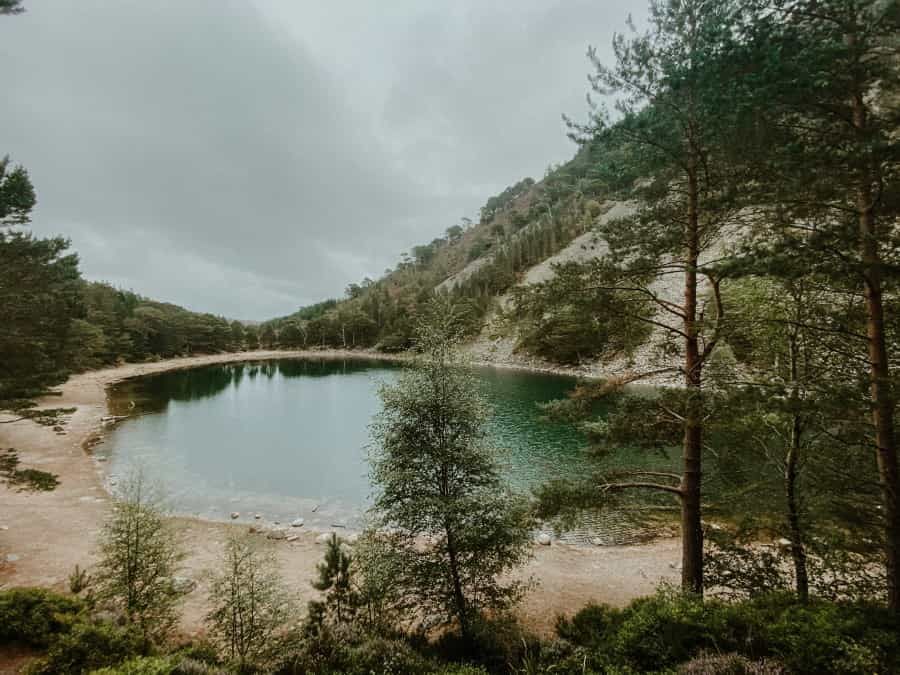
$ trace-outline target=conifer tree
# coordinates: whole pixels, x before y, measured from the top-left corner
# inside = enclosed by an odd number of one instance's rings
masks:
[[[574,127],[573,137],[587,144],[601,139],[607,150],[598,167],[611,186],[619,185],[642,202],[634,217],[609,222],[601,231],[610,248],[609,256],[595,264],[593,287],[617,293],[640,309],[649,302],[652,312],[630,312],[662,333],[668,353],[680,354],[684,396],[677,416],[682,426],[682,470],[676,486],[663,474],[641,476],[641,480],[609,483],[606,492],[624,489],[657,489],[676,495],[680,502],[682,538],[682,587],[697,594],[703,592],[703,538],[701,510],[704,409],[703,370],[719,342],[724,313],[720,275],[716,266],[719,240],[726,229],[738,226],[740,213],[731,161],[731,140],[735,133],[728,103],[729,66],[719,56],[735,38],[741,21],[741,3],[724,0],[653,0],[650,7],[650,30],[629,40],[618,34],[614,40],[615,64],[602,64],[595,50],[588,51],[597,71],[590,78],[595,93],[614,95],[620,119],[613,125],[605,108],[596,108],[591,124]],[[655,286],[675,276],[681,285],[682,300],[665,297]]]
[[[355,606],[355,596],[351,567],[352,559],[349,553],[344,550],[341,541],[334,532],[328,541],[324,560],[317,565],[318,578],[312,582],[313,587],[325,594],[324,609],[332,613],[337,622],[341,623],[349,619]]]
[[[896,141],[900,118],[900,74],[896,44],[900,13],[897,3],[874,0],[776,0],[757,7],[747,65],[759,73],[748,93],[748,107],[757,110],[760,128],[766,129],[768,143],[755,156],[753,180],[747,182],[757,201],[771,205],[780,214],[761,229],[749,256],[768,258],[773,273],[790,276],[806,270],[820,273],[837,293],[857,293],[866,318],[864,340],[851,339],[857,354],[867,361],[872,436],[881,484],[889,605],[900,612],[900,478],[895,417],[897,401],[895,377],[891,371],[889,328],[900,267],[898,219],[900,212],[900,144]]]
[[[211,609],[206,618],[215,639],[225,647],[230,659],[237,667],[239,672],[258,672],[254,670],[264,665],[273,648],[272,640],[288,618],[290,603],[277,567],[277,562],[272,549],[247,532],[230,535],[225,545],[221,568],[212,572],[209,594]]]
[[[417,327],[416,346],[421,355],[414,366],[404,371],[396,383],[383,386],[380,393],[385,408],[373,423],[372,477],[376,492],[372,512],[376,526],[391,543],[379,549],[383,564],[393,570],[392,583],[397,597],[408,600],[426,625],[456,622],[464,638],[470,638],[473,624],[481,611],[504,609],[517,599],[522,589],[521,584],[502,578],[527,559],[530,548],[530,521],[524,501],[512,495],[502,481],[495,456],[485,439],[486,409],[472,374],[466,370],[458,352],[458,327],[449,298],[435,298]]]

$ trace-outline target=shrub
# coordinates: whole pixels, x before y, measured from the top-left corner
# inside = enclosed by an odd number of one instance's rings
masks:
[[[622,620],[622,612],[609,606],[590,603],[570,618],[561,615],[557,617],[555,628],[557,635],[561,638],[579,646],[596,648],[607,643],[611,636],[618,628]]]
[[[770,651],[784,662],[792,672],[803,673],[838,672],[848,673],[896,672],[900,666],[900,622],[885,608],[860,605],[850,605],[818,601],[805,606],[799,605],[789,606],[766,626]]]
[[[473,619],[468,639],[458,631],[448,632],[441,636],[435,645],[435,650],[441,659],[454,662],[467,662],[479,665],[492,672],[504,672],[508,669],[519,665],[524,657],[539,654],[540,644],[537,638],[525,632],[514,616],[506,614],[495,617],[478,616]]]
[[[125,661],[125,662],[113,667],[108,667],[93,671],[90,675],[172,675],[177,672],[176,668],[179,661],[171,656],[166,657],[139,657]]]
[[[371,673],[393,673],[407,675],[425,674],[433,672],[433,665],[403,641],[373,637],[350,649],[348,653],[345,671],[346,675],[367,675]]]
[[[31,588],[22,588],[0,592],[0,644],[12,642],[16,642],[35,647],[48,647],[57,634],[67,632],[78,614],[84,610],[84,603],[78,599],[61,595],[45,589]]]
[[[783,675],[786,671],[781,665],[773,661],[765,660],[753,662],[740,654],[703,654],[682,665],[678,670],[679,675]]]
[[[437,666],[403,640],[374,636],[360,636],[347,629],[335,630],[324,627],[314,639],[308,639],[295,646],[293,650],[273,672],[283,675],[297,675],[311,673],[353,675],[368,675],[372,673],[388,673],[416,675],[436,672]]]
[[[637,600],[624,611],[622,623],[613,640],[613,649],[627,664],[641,671],[651,671],[673,666],[688,660],[702,649],[717,649],[720,631],[711,612],[699,599],[671,594],[659,594],[654,596]]]
[[[115,500],[112,513],[102,529],[99,544],[101,555],[96,577],[98,599],[111,603],[123,612],[129,623],[135,626],[147,641],[162,640],[174,626],[178,619],[177,607],[182,595],[173,588],[172,579],[177,574],[183,554],[177,534],[165,516],[161,494],[146,482],[140,472],[136,472],[124,481]]]
[[[76,675],[121,663],[132,657],[140,655],[144,642],[139,634],[132,629],[124,629],[107,622],[79,621],[73,624],[70,631],[59,634],[52,643],[46,655],[34,664],[29,670],[30,675]]]

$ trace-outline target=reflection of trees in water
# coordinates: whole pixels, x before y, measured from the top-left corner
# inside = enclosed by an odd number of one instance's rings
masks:
[[[363,372],[375,367],[379,368],[392,367],[381,361],[324,359],[318,360],[286,359],[285,360],[224,364],[172,371],[127,380],[113,388],[110,399],[110,411],[117,415],[165,412],[170,401],[190,401],[213,397],[231,386],[238,386],[245,377],[252,381],[261,376],[271,379],[278,375],[288,378],[301,377],[324,377],[337,374],[349,374]]]
[[[285,377],[323,377],[338,374],[352,374],[366,371],[375,367],[383,369],[391,366],[384,362],[376,361],[330,359],[312,360],[298,359],[277,361],[278,372]]]

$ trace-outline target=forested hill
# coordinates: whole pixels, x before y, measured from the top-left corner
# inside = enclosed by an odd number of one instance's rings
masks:
[[[366,279],[347,287],[345,297],[305,307],[293,314],[263,323],[260,338],[264,346],[374,348],[388,352],[410,348],[416,315],[436,292],[448,293],[456,300],[456,311],[468,335],[474,338],[505,303],[501,301],[529,272],[593,229],[594,221],[610,208],[610,186],[592,170],[600,144],[589,144],[581,148],[570,162],[549,169],[542,180],[522,179],[486,201],[476,223],[466,219],[447,228],[443,235],[413,248],[378,280]],[[532,319],[538,318],[536,309],[520,316],[519,325],[497,323],[493,328],[505,335],[518,335],[519,348],[561,363],[591,356],[603,350],[602,340],[583,330],[583,317],[571,316],[572,326],[563,315],[546,318],[537,326]]]
[[[166,358],[191,354],[241,350],[248,346],[256,347],[256,328],[237,321],[207,313],[194,312],[174,304],[156,301],[127,290],[117,289],[108,284],[95,282],[83,282],[81,296],[81,317],[73,322],[71,339],[79,346],[75,368],[81,370],[112,364],[121,361],[141,361],[151,358]]]

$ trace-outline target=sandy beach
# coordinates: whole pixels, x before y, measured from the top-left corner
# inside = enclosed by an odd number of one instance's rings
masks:
[[[0,426],[0,449],[15,448],[23,465],[58,474],[60,485],[51,492],[20,492],[0,485],[0,587],[41,586],[67,591],[67,577],[76,565],[90,569],[96,560],[96,536],[110,508],[110,497],[88,448],[105,433],[103,418],[108,416],[106,387],[126,378],[175,369],[225,362],[310,356],[318,358],[366,357],[366,353],[333,351],[327,352],[258,351],[173,359],[151,363],[127,365],[75,375],[59,388],[60,395],[40,400],[40,407],[70,407],[76,409],[61,433],[27,420]],[[558,613],[571,613],[590,601],[620,605],[653,591],[662,580],[674,581],[679,577],[673,566],[681,558],[678,538],[667,538],[636,546],[580,547],[555,543],[550,546],[534,545],[534,558],[519,574],[537,582],[518,609],[521,618],[535,631],[549,632]],[[182,573],[199,584],[185,599],[182,629],[189,634],[201,630],[205,606],[204,570],[215,566],[228,529],[242,525],[185,518],[175,519],[188,553]],[[285,580],[302,603],[315,596],[310,584],[324,547],[316,542],[317,533],[294,527],[297,541],[275,541]]]

